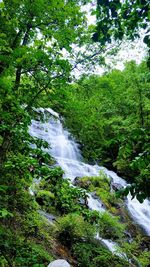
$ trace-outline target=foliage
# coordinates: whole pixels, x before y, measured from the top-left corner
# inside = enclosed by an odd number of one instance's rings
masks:
[[[141,254],[143,255],[140,255],[138,259],[140,263],[141,263],[143,267],[147,267],[149,265],[150,257],[150,252],[148,251],[146,251]]]
[[[69,75],[72,67],[68,58],[64,57],[64,52],[72,55],[72,43],[82,45],[86,26],[84,13],[81,10],[81,1],[54,1],[44,0],[36,1],[25,0],[21,1],[17,0],[5,0],[0,2],[1,36],[0,47],[1,51],[0,60],[0,120],[1,124],[0,131],[0,149],[1,185],[0,189],[1,195],[1,204],[0,211],[4,233],[6,229],[13,225],[15,229],[11,228],[10,235],[6,235],[7,254],[7,258],[14,260],[18,257],[18,261],[24,261],[20,265],[32,266],[36,264],[44,264],[41,260],[40,248],[36,247],[29,254],[29,261],[25,262],[24,257],[27,257],[30,247],[27,242],[33,235],[38,223],[31,214],[37,213],[38,204],[34,201],[34,197],[29,192],[34,179],[48,175],[55,179],[56,174],[53,173],[53,177],[48,167],[53,161],[50,156],[41,150],[42,147],[46,149],[47,145],[44,141],[33,138],[29,135],[28,128],[35,115],[35,108],[40,107],[41,103],[49,106],[51,96],[57,88],[68,82]],[[14,246],[13,239],[17,229],[22,229],[22,236],[19,230],[19,235]],[[9,262],[9,267],[14,264]],[[47,194],[43,196],[47,199]],[[16,261],[15,266],[18,266]]]
[[[114,70],[110,73],[106,74],[101,77],[95,75],[91,76],[83,76],[78,82],[67,87],[66,100],[66,104],[62,111],[66,119],[65,123],[72,133],[81,144],[81,148],[85,159],[93,163],[97,162],[111,169],[115,169],[119,174],[128,179],[129,182],[138,184],[136,194],[138,190],[149,196],[148,190],[145,185],[145,180],[147,185],[149,184],[149,178],[148,174],[149,167],[148,163],[149,153],[149,111],[150,107],[149,100],[149,87],[150,89],[149,71],[144,62],[137,66],[133,61],[126,65],[126,68],[122,71]]]
[[[99,174],[99,176],[93,177],[84,177],[80,179],[81,184],[83,181],[83,183],[86,182],[88,183],[87,186],[90,190],[90,191],[95,188],[103,188],[108,191],[109,191],[110,187],[110,180],[107,176],[103,171],[100,171]],[[84,187],[83,184],[82,186]]]
[[[95,11],[97,19],[96,31],[93,35],[93,41],[99,41],[101,45],[112,42],[114,39],[119,41],[126,37],[132,41],[140,36],[139,32],[142,29],[146,31],[146,33],[143,38],[143,42],[147,45],[149,49],[150,54],[150,46],[149,23],[150,18],[149,15],[149,0],[144,0],[140,1],[134,0],[133,1],[127,0],[126,1],[116,0],[108,1],[110,0],[97,0],[97,10]],[[150,62],[148,59],[148,65],[150,68]]]
[[[50,167],[47,171],[46,176],[43,176],[43,178],[39,184],[36,195],[36,200],[45,210],[49,212],[53,212],[61,214],[66,214],[71,212],[75,212],[82,213],[83,209],[87,209],[86,205],[86,201],[87,195],[85,190],[71,185],[69,180],[67,179],[63,179],[62,176],[63,172],[61,168],[59,167],[54,167],[51,169]]]
[[[129,262],[133,261],[131,262],[137,266],[140,265],[143,267],[147,267],[149,266],[149,262],[150,254],[148,250],[146,249],[141,251],[141,249],[143,246],[144,242],[144,238],[143,238],[139,235],[137,235],[134,241],[133,239],[131,243],[125,242],[121,242],[121,249],[117,251],[121,254],[121,255],[127,259],[127,257]]]
[[[43,267],[51,261],[53,258],[41,245],[37,245],[34,243],[28,244],[24,242],[18,242],[17,240],[17,245],[12,243],[11,242],[7,244],[9,248],[9,256],[10,254],[15,252],[10,251],[10,247],[13,245],[15,245],[16,253],[16,255],[12,257],[11,262],[7,258],[7,256],[3,256],[0,258],[0,262],[1,266],[17,266],[15,267],[22,266],[32,266]],[[37,263],[38,261],[38,265]]]
[[[85,146],[84,155],[89,159],[100,160],[102,157],[105,162],[113,161],[119,170],[120,162],[123,158],[123,165],[127,163],[130,167],[131,161],[139,166],[143,165],[142,160],[136,161],[136,156],[140,153],[147,153],[147,146],[142,146],[140,141],[145,141],[147,137],[140,132],[135,139],[135,129],[148,129],[148,111],[149,105],[148,100],[149,78],[147,70],[144,64],[138,67],[131,62],[124,73],[115,71],[111,74],[101,79],[99,77],[81,78],[78,84],[69,84],[72,67],[70,59],[73,53],[74,45],[82,46],[87,41],[86,32],[86,19],[84,14],[81,10],[81,5],[89,1],[62,0],[58,1],[42,0],[38,1],[22,0],[4,0],[0,2],[1,34],[0,46],[1,50],[0,61],[0,120],[1,124],[0,131],[0,159],[1,175],[0,198],[1,202],[0,215],[2,220],[1,237],[1,249],[2,253],[1,262],[2,266],[45,266],[52,258],[52,229],[41,217],[38,213],[39,206],[37,202],[50,211],[53,205],[56,212],[65,214],[70,212],[83,213],[84,217],[77,214],[68,214],[58,220],[56,235],[63,244],[71,246],[78,241],[88,241],[94,238],[98,215],[88,214],[85,204],[86,195],[84,190],[70,186],[69,180],[62,180],[63,172],[60,168],[49,168],[55,161],[41,148],[49,148],[47,143],[29,135],[29,127],[32,118],[36,117],[35,108],[58,104],[58,99],[60,108],[64,108],[64,114],[68,114],[68,124],[71,129],[74,122],[74,116],[76,116],[76,125],[75,134]],[[41,178],[40,191],[35,190],[35,197],[29,193],[34,180]],[[139,167],[138,172],[143,182],[147,172],[143,172],[143,167]],[[95,262],[104,262],[105,255],[96,255]],[[114,225],[110,218],[106,218],[103,223],[104,227],[107,220],[110,227]],[[124,137],[126,133],[132,140],[126,145]],[[91,225],[86,217],[90,219],[96,217],[96,222]],[[113,257],[107,261],[113,265]],[[125,148],[125,158],[121,146]],[[119,236],[116,228],[115,237]],[[93,84],[95,84],[94,95],[93,94]],[[85,140],[82,133],[86,133]],[[136,151],[132,154],[132,147]],[[131,110],[133,113],[128,119]],[[136,116],[133,112],[136,108]],[[120,97],[123,89],[124,94]],[[40,114],[39,119],[44,117]]]
[[[42,0],[39,5],[34,1],[13,1],[10,6],[10,0],[6,0],[0,3],[1,9],[1,30],[3,38],[1,49],[1,78],[0,82],[1,86],[0,104],[1,112],[1,165],[12,156],[16,157],[20,153],[28,157],[29,153],[29,143],[35,143],[31,139],[28,133],[28,125],[30,124],[32,111],[31,105],[36,107],[39,105],[38,100],[39,95],[44,96],[45,101],[45,94],[50,95],[51,87],[58,83],[60,76],[61,78],[60,83],[67,81],[70,69],[70,65],[67,59],[63,59],[62,48],[71,53],[71,43],[78,43],[81,33],[83,34],[81,24],[84,19],[79,3],[72,1],[72,3],[63,1],[59,1],[59,5],[54,2],[50,3]],[[41,34],[41,38],[37,37]],[[83,41],[81,37],[80,43]],[[48,47],[48,41],[50,44]]]
[[[39,190],[36,196],[36,201],[41,205],[39,206],[43,206],[43,204],[46,209],[47,210],[49,206],[50,206],[52,201],[53,201],[55,196],[54,195],[52,192],[45,190]],[[45,207],[48,206],[47,208]]]
[[[33,266],[37,264],[42,267],[49,262],[53,258],[50,251],[45,250],[48,242],[50,246],[50,241],[51,237],[49,233],[51,230],[49,225],[45,222],[43,220],[40,215],[35,212],[31,214],[28,214],[24,217],[20,216],[20,214],[16,214],[15,221],[13,220],[10,225],[2,225],[0,229],[1,256],[0,263],[4,265],[1,266]],[[44,232],[47,231],[47,234]]]
[[[84,207],[85,209],[86,207],[86,201],[87,195],[85,191],[85,190],[71,186],[69,182],[66,179],[62,184],[60,188],[57,193],[57,199],[56,208],[62,212],[60,213],[64,213],[75,212],[82,213]]]
[[[96,233],[96,228],[90,224],[86,221],[84,221],[84,219],[82,216],[75,213],[71,213],[69,214],[59,218],[57,221],[56,235],[57,237],[61,242],[63,244],[70,248],[73,244],[80,240],[87,240],[93,239]]]
[[[73,247],[73,254],[77,259],[77,266],[79,267],[83,266],[87,267],[91,266],[92,267],[100,266],[104,267],[111,266],[116,266],[120,267],[124,266],[128,266],[128,263],[127,263],[123,260],[117,256],[114,255],[105,248],[98,244],[90,242],[88,243],[84,242],[82,243],[77,242]]]
[[[111,192],[110,187],[110,179],[103,173],[105,172],[100,171],[100,175],[95,177],[83,177],[79,179],[78,184],[81,187],[87,189],[87,191],[91,192],[95,192],[93,193],[101,200],[104,205],[110,212],[115,214],[117,212],[115,206],[119,204],[121,201],[121,199],[118,199],[115,194],[114,192]]]
[[[115,239],[121,239],[123,237],[125,228],[125,225],[120,223],[118,219],[118,217],[110,215],[108,212],[105,212],[100,214],[99,219],[98,225],[100,236],[104,237],[102,238]]]

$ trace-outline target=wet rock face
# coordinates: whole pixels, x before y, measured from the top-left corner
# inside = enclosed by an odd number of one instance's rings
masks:
[[[111,185],[112,189],[117,192],[118,191],[122,189],[124,187],[122,185],[118,183],[113,183],[112,181]]]
[[[43,211],[39,210],[39,214],[43,215],[43,216],[49,220],[49,222],[54,223],[56,220],[56,216],[55,216],[52,214],[47,213]]]
[[[75,177],[74,181],[73,182],[74,185],[78,185],[80,181],[81,178],[79,177]]]
[[[70,267],[70,265],[66,260],[62,259],[58,259],[58,260],[53,261],[46,267]]]
[[[99,198],[96,193],[97,192],[92,192],[91,195],[93,198],[99,200]]]

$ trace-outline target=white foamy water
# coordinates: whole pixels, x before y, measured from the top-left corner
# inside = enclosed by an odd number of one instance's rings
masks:
[[[125,180],[121,178],[115,173],[106,169],[106,168],[95,165],[86,164],[82,161],[82,157],[77,143],[71,138],[69,132],[64,129],[61,122],[59,118],[59,114],[54,111],[50,109],[46,109],[46,113],[48,113],[52,115],[47,122],[43,123],[39,121],[32,120],[32,123],[29,129],[29,131],[32,136],[40,138],[48,142],[51,148],[46,151],[55,158],[57,162],[65,172],[64,178],[69,178],[72,182],[76,177],[91,176],[98,176],[100,171],[103,170],[106,175],[111,178],[112,182],[124,186],[128,185]],[[127,207],[131,216],[135,222],[144,229],[148,236],[150,236],[150,225],[149,227],[150,219],[150,201],[146,200],[141,204],[135,199],[131,200],[130,194],[127,198]],[[89,208],[94,210],[103,211],[104,209],[101,202],[90,195],[88,201]],[[41,108],[39,111],[44,113],[44,109]]]
[[[100,200],[96,199],[94,199],[89,193],[88,201],[88,205],[89,209],[94,210],[101,212],[105,211],[104,206],[103,208],[103,204]]]

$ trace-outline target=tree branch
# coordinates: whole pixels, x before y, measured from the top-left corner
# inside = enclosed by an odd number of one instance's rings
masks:
[[[98,50],[98,51],[91,55],[87,56],[86,56],[82,59],[81,59],[78,61],[76,63],[72,68],[71,71],[72,71],[76,68],[77,68],[78,65],[84,63],[86,61],[94,58],[102,53],[103,53],[115,47],[115,45],[112,45],[112,46],[105,49],[102,49],[102,48]],[[121,45],[121,41],[118,45],[119,47]]]

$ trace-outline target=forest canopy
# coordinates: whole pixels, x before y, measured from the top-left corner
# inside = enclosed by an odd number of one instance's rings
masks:
[[[149,101],[150,75],[145,60],[139,66],[134,62],[129,62],[123,71],[115,70],[108,71],[102,76],[88,74],[81,76],[79,80],[72,81],[72,71],[81,63],[87,63],[84,65],[94,65],[95,55],[102,57],[101,52],[107,50],[107,44],[113,38],[122,40],[125,34],[131,38],[136,37],[139,28],[147,29],[149,19],[147,1],[123,1],[124,5],[119,1],[98,1],[95,11],[97,18],[97,24],[89,28],[86,15],[82,10],[82,6],[92,1],[62,0],[2,0],[0,4],[0,101],[0,166],[1,170],[0,197],[0,216],[3,222],[0,227],[1,247],[0,263],[3,267],[14,266],[47,266],[48,262],[59,255],[53,249],[61,244],[59,252],[63,249],[65,239],[67,246],[66,251],[79,258],[82,265],[85,261],[88,267],[91,256],[91,247],[94,258],[94,267],[98,264],[113,266],[118,262],[120,267],[125,266],[126,262],[102,248],[95,245],[94,235],[96,231],[95,220],[99,222],[99,215],[94,214],[81,205],[81,199],[86,196],[85,191],[71,187],[68,181],[63,180],[63,170],[56,167],[54,159],[42,149],[48,149],[47,142],[30,136],[29,129],[32,119],[44,120],[43,116],[38,116],[34,109],[42,107],[51,107],[58,111],[64,116],[66,125],[81,144],[85,161],[102,163],[114,169],[132,183],[131,187],[121,193],[127,195],[130,191],[133,197],[136,196],[140,202],[150,196],[149,159],[149,127],[150,105]],[[109,237],[115,227],[114,240],[119,238],[119,229],[124,230],[119,224],[118,220],[106,214],[101,222],[104,230],[108,222],[112,227],[107,233]],[[43,219],[39,212],[40,208],[46,212],[55,212],[55,216],[63,216],[55,229]],[[36,196],[32,195],[30,190],[34,180],[40,177],[43,179]],[[115,200],[113,195],[106,194],[105,187],[108,187],[108,182],[104,181],[104,191],[103,197],[108,205]],[[90,53],[88,57],[79,51],[77,59],[74,47],[83,48],[90,47]],[[70,224],[71,218],[81,226],[80,233],[78,225]],[[85,258],[80,258],[80,248],[85,254]],[[99,51],[95,50],[95,41],[98,41]],[[149,46],[148,36],[144,41]],[[67,235],[67,239],[61,238]]]

